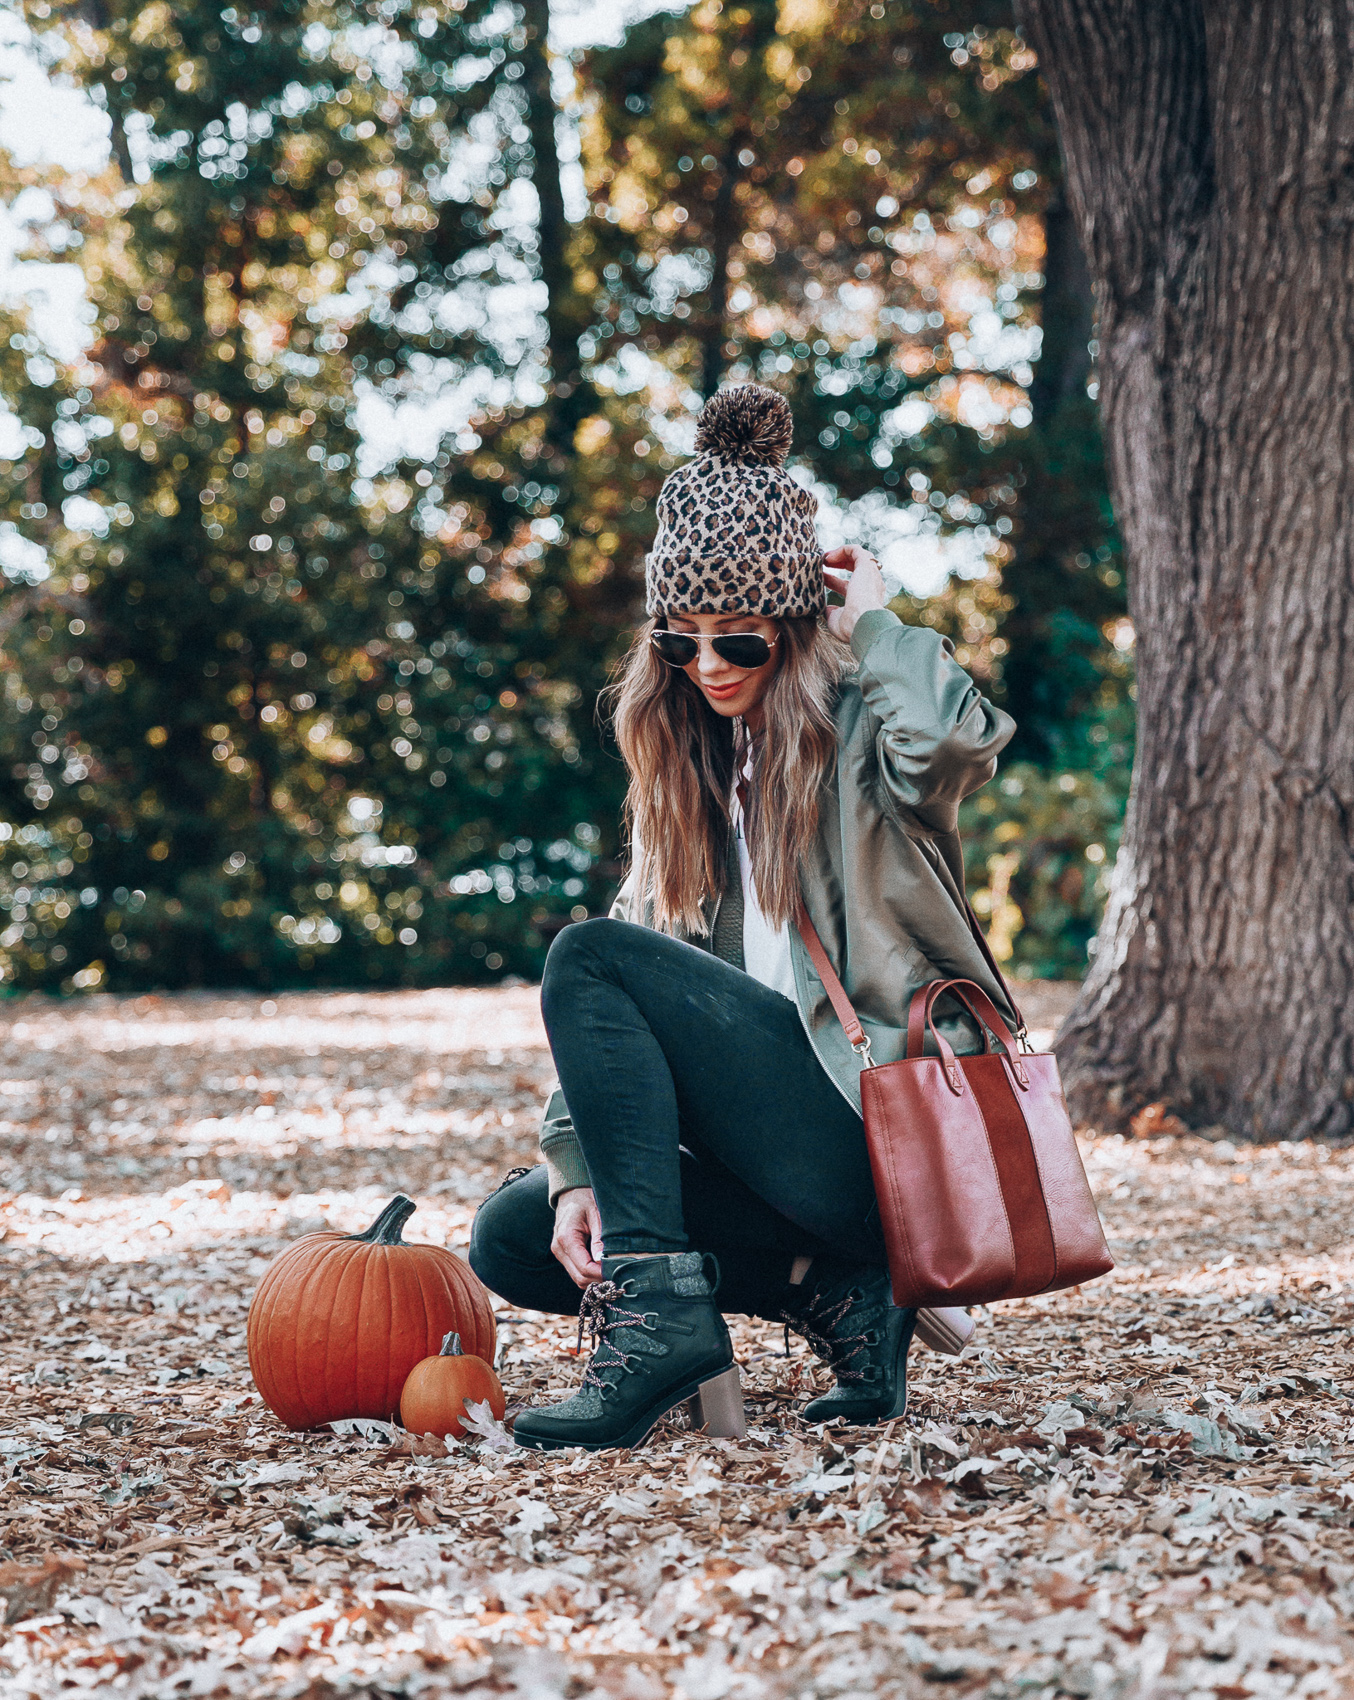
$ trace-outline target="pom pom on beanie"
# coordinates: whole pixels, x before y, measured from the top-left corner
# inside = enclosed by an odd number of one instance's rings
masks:
[[[696,453],[715,452],[736,460],[765,463],[778,468],[784,465],[793,440],[793,421],[789,404],[781,394],[759,385],[746,384],[720,390],[706,405],[698,421],[695,445]]]

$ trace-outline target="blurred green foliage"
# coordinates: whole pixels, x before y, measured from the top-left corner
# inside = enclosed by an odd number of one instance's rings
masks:
[[[1019,761],[1004,769],[998,781],[963,806],[962,817],[970,897],[1004,971],[1017,979],[1077,979],[1083,975],[1107,894],[1109,876],[1117,850],[1126,797],[1115,781],[1086,771],[1055,773]]]
[[[44,234],[82,267],[95,317],[89,351],[58,369],[22,325],[12,324],[0,380],[27,434],[27,452],[0,467],[6,518],[46,547],[49,576],[8,590],[3,864],[10,923],[0,938],[6,982],[17,986],[426,981],[536,968],[551,925],[599,894],[596,743],[578,740],[579,665],[565,597],[536,569],[557,520],[536,421],[482,401],[518,381],[518,360],[477,322],[446,313],[455,293],[531,281],[535,232],[495,222],[503,191],[534,163],[505,79],[458,73],[484,50],[520,73],[532,43],[484,0],[393,8],[278,2],[257,12],[112,0],[97,31],[70,19],[66,62],[113,117],[114,163],[98,182],[54,184],[62,219]],[[422,452],[364,468],[357,409],[384,396],[409,400],[470,374],[485,430],[433,431]],[[456,152],[482,131],[496,144],[476,183],[454,184]]]
[[[603,903],[617,871],[621,769],[595,722],[596,696],[636,614],[657,487],[689,446],[693,412],[718,383],[752,377],[784,388],[797,409],[796,459],[865,542],[966,538],[973,574],[899,609],[952,635],[961,660],[1020,720],[1014,769],[966,809],[976,890],[1006,927],[1018,973],[1076,974],[1085,966],[1131,760],[1131,639],[1092,398],[1089,294],[1061,204],[1056,144],[1032,57],[1002,2],[711,0],[640,22],[621,44],[551,65],[548,0],[274,0],[251,9],[109,0],[98,11],[28,0],[28,20],[112,118],[113,162],[89,182],[6,167],[10,192],[45,183],[59,215],[34,231],[34,256],[80,266],[94,318],[86,353],[57,361],[15,312],[0,337],[0,381],[19,444],[0,465],[0,536],[39,544],[38,560],[9,552],[1,627],[0,972],[7,987],[433,982],[536,972],[559,925]],[[577,175],[557,151],[567,128],[579,136],[582,204]]]

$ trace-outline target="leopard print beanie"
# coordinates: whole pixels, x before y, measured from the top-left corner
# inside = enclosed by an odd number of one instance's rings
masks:
[[[651,616],[672,613],[743,613],[776,618],[816,615],[827,605],[822,560],[815,529],[816,500],[782,470],[792,440],[792,417],[786,400],[776,392],[753,383],[720,390],[706,405],[698,422],[695,458],[666,478],[658,499],[658,531],[646,564],[647,609]]]

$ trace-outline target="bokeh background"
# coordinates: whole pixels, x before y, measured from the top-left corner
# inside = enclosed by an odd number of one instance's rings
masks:
[[[658,11],[613,0],[286,0],[250,5],[29,1],[0,19],[0,197],[4,201],[0,410],[0,987],[70,992],[206,986],[423,985],[535,976],[559,927],[605,906],[620,870],[621,765],[596,715],[597,696],[641,609],[642,565],[661,479],[690,450],[701,400],[722,383],[753,378],[783,390],[797,413],[794,473],[820,496],[823,544],[857,540],[880,552],[903,614],[951,634],[961,660],[1020,724],[999,779],[964,810],[972,891],[998,954],[1017,977],[1075,979],[1084,972],[1114,858],[1132,758],[1133,641],[1097,426],[1093,303],[1062,192],[1056,138],[1034,55],[996,0],[724,0]]]

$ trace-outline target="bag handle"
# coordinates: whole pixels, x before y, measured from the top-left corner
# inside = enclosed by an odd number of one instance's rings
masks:
[[[906,1055],[910,1058],[924,1054],[924,1037],[936,999],[948,991],[963,1004],[982,1030],[985,1052],[991,1052],[991,1035],[995,1035],[1009,1054],[1015,1055],[1018,1049],[1017,1042],[989,998],[976,983],[966,978],[931,982],[920,988],[913,996],[909,1010]]]
[[[910,1001],[906,1040],[905,1058],[911,1059],[925,1055],[925,1036],[931,1017],[934,999],[931,995],[937,988],[951,982],[930,982],[918,989]],[[979,1020],[985,1055],[992,1050],[992,1037],[986,1025]],[[969,1012],[972,1016],[975,1012],[970,1008]]]
[[[965,1089],[964,1078],[952,1048],[946,1039],[935,1027],[931,1018],[931,1010],[935,999],[926,995],[930,988],[923,988],[914,995],[914,1005],[918,998],[926,996],[926,1021],[939,1051],[944,1075],[950,1090],[958,1097],[962,1097]]]
[[[1029,1089],[1029,1075],[1016,1041],[988,996],[976,983],[968,980],[935,981],[913,994],[909,1011],[906,1057],[909,1061],[924,1055],[925,1032],[929,1029],[943,1057],[947,1055],[946,1043],[934,1024],[934,1006],[942,995],[951,995],[964,1005],[983,1033],[986,1053],[991,1053],[990,1032],[1003,1046],[1014,1077],[1022,1090]]]
[[[1013,1072],[1022,1088],[1028,1086],[1028,1077],[1021,1061],[1020,1046],[987,994],[975,983],[966,979],[931,982],[914,993],[909,1010],[906,1057],[921,1056],[924,1051],[924,1035],[928,1026],[948,1067],[953,1066],[953,1052],[933,1025],[932,1010],[936,998],[949,991],[965,1005],[983,1033],[985,1050],[990,1050],[989,1028],[1006,1048]],[[795,925],[849,1042],[866,1069],[872,1066],[871,1044],[801,899],[795,915]],[[1025,1027],[1017,1009],[1020,1039],[1024,1039]],[[1005,987],[1005,980],[996,969],[998,981]]]

